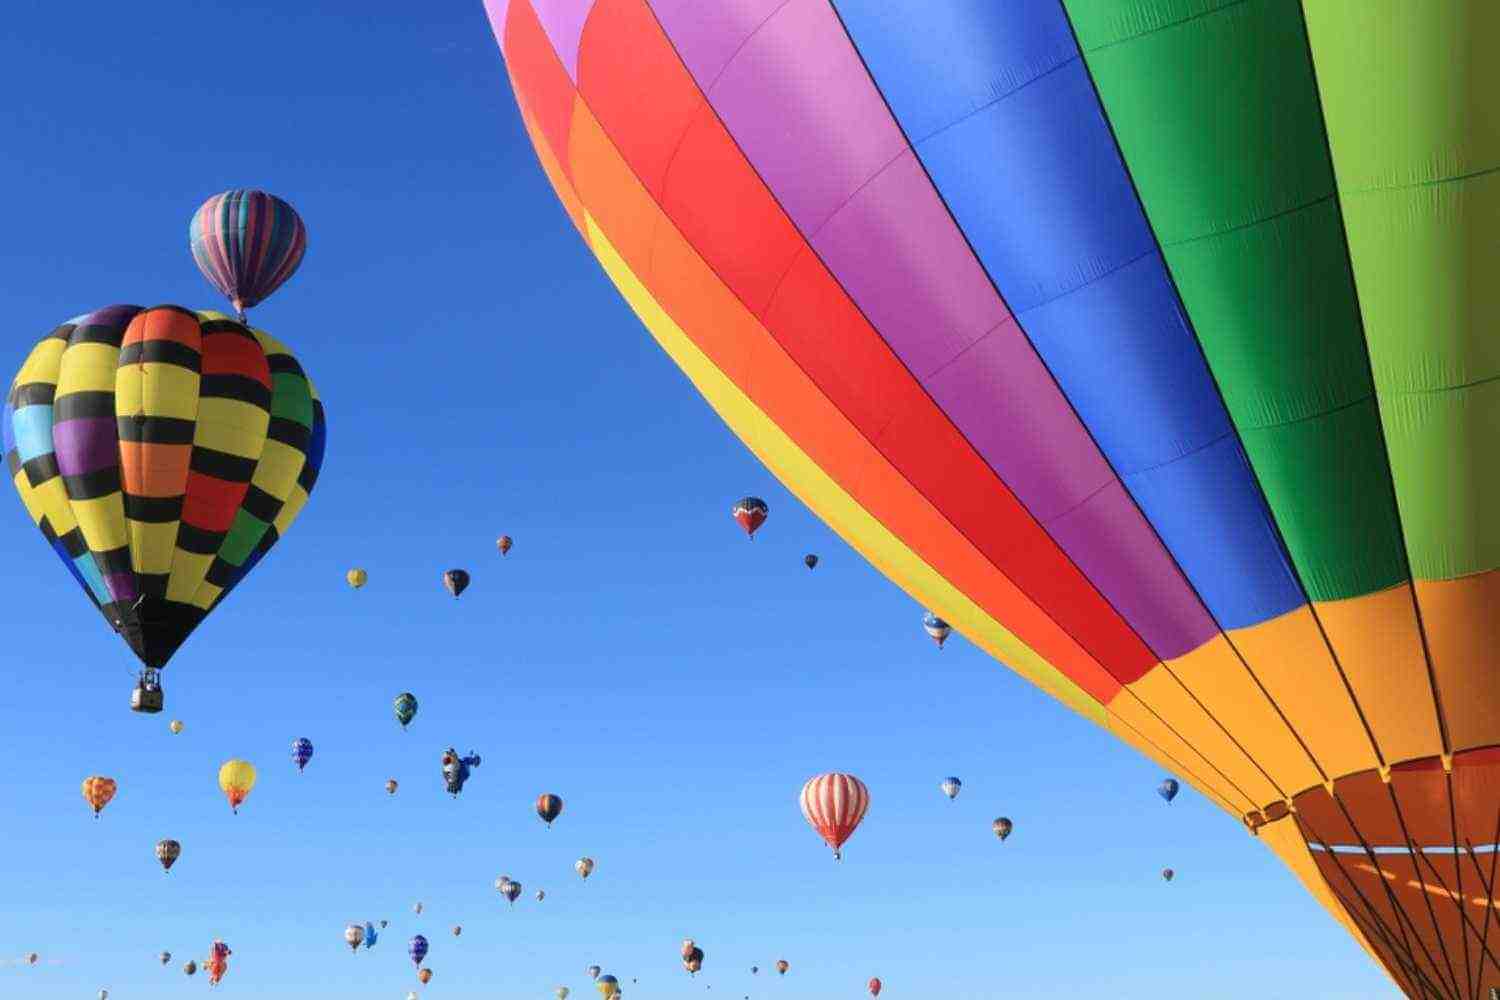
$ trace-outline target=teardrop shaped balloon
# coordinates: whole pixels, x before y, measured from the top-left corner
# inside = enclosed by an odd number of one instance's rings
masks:
[[[457,937],[462,934],[462,925],[455,925],[452,929],[453,936]]]
[[[545,890],[538,889],[535,895],[536,901],[540,902],[544,900],[546,896]]]
[[[929,611],[924,614],[922,622],[924,630],[939,648],[943,647],[952,630],[948,623]]]
[[[601,967],[596,965],[587,966],[586,972],[592,980],[596,980],[599,978],[601,971]]]
[[[877,977],[872,977],[867,984],[868,991],[872,997],[878,997],[883,987],[881,980]]]
[[[563,809],[563,800],[558,796],[547,792],[538,797],[535,808],[539,817],[550,827],[552,823],[561,813]]]
[[[951,800],[956,799],[962,787],[962,783],[959,778],[950,776],[946,778],[941,782],[940,786],[942,793]]]
[[[590,857],[581,857],[575,864],[575,870],[583,880],[587,880],[592,873],[595,867],[595,862]]]
[[[816,776],[805,783],[799,799],[803,814],[807,821],[832,849],[836,860],[841,859],[841,848],[863,820],[870,802],[869,791],[860,779],[850,774],[835,772]]]
[[[89,599],[145,667],[132,704],[139,711],[160,712],[162,701],[157,671],[280,539],[304,507],[322,464],[326,435],[322,405],[294,356],[279,341],[218,314],[169,307],[110,306],[66,322],[38,342],[17,375],[5,408],[4,439],[17,491],[42,534]],[[271,635],[284,628],[280,611],[267,604],[260,625]]]
[[[778,975],[782,975],[784,976],[789,969],[789,964],[786,960],[782,959],[776,962],[776,968]]]
[[[456,568],[445,571],[442,578],[444,587],[454,598],[458,598],[467,588],[470,582],[470,574],[465,570]]]
[[[1158,793],[1169,805],[1179,792],[1179,784],[1175,779],[1167,778],[1161,782],[1157,789]]]
[[[1467,893],[1411,853],[1451,858],[1493,840],[1500,807],[1500,614],[1500,366],[1495,234],[1500,151],[1488,106],[1500,82],[1490,1],[1437,4],[894,0],[793,3],[773,16],[702,17],[703,3],[598,3],[561,31],[552,4],[513,0],[487,4],[545,173],[626,302],[751,450],[874,565],[978,646],[1201,792],[1257,835],[1409,994],[1462,993],[1476,912]]]
[[[424,985],[429,983],[433,974],[431,968],[420,968],[417,974],[419,981]]]
[[[393,703],[394,714],[404,730],[418,712],[418,700],[411,692],[404,692],[397,696]]]
[[[158,957],[161,965],[165,965],[170,963],[172,956],[170,952],[166,951],[162,951]]]
[[[511,549],[513,544],[513,539],[508,535],[501,535],[497,541],[497,549],[502,556],[506,556]]]
[[[1171,882],[1175,876],[1174,870],[1170,868],[1166,868],[1162,870],[1162,876],[1165,881]]]
[[[238,314],[261,302],[291,277],[302,261],[307,245],[307,234],[301,218],[287,202],[262,190],[236,189],[211,196],[197,209],[190,223],[189,234],[193,258],[205,278],[225,296]]]
[[[351,588],[356,589],[361,589],[368,582],[368,575],[367,571],[361,568],[352,568],[346,574],[346,581]]]
[[[399,786],[398,782],[394,779],[388,779],[385,784],[385,789],[389,795],[393,795],[396,793]]]
[[[809,553],[804,558],[804,563],[809,570],[815,569],[819,562],[819,556],[815,554]]]
[[[304,769],[313,756],[314,750],[313,744],[309,739],[302,737],[293,741],[291,754],[293,762],[297,765],[300,773]]]
[[[179,720],[174,719],[169,723],[169,731],[175,735],[181,733],[184,728],[184,724]]]
[[[195,960],[190,960],[183,964],[182,970],[184,974],[190,977],[194,975],[198,970],[198,966]]]
[[[169,871],[181,855],[181,844],[175,839],[162,839],[155,845],[155,856],[165,872]]]
[[[254,765],[244,760],[233,759],[224,763],[220,768],[218,778],[220,788],[234,812],[239,808],[255,785],[257,774]]]
[[[372,948],[378,942],[378,932],[375,926],[372,922],[366,921],[363,926],[363,940],[364,946],[367,950]],[[384,920],[381,925],[384,926]]]
[[[732,516],[745,532],[748,537],[753,539],[755,533],[768,517],[769,509],[765,501],[757,497],[751,496],[746,496],[737,501],[732,507],[731,512]]]
[[[96,818],[107,804],[113,799],[117,791],[117,782],[112,778],[95,775],[86,778],[82,783],[82,794],[86,801],[91,807]]]
[[[350,946],[351,951],[356,952],[364,941],[364,925],[352,923],[347,925],[344,931],[344,941]]]
[[[1013,823],[1008,817],[999,817],[992,822],[992,832],[1003,842],[1011,833],[1013,829]]]
[[[409,941],[408,950],[409,956],[415,965],[420,966],[428,953],[429,944],[424,935],[416,934]]]

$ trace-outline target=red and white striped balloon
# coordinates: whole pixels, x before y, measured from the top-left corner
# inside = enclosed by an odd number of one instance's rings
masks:
[[[836,772],[819,775],[809,780],[803,787],[800,798],[802,812],[809,823],[833,850],[835,859],[841,859],[841,847],[853,833],[865,816],[870,800],[868,789],[858,778],[850,774]]]

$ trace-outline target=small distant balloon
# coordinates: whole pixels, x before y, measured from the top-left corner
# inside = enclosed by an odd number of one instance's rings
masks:
[[[441,756],[442,773],[447,793],[456,797],[460,794],[471,775],[471,769],[480,766],[482,758],[471,750],[467,756],[459,756],[454,748],[450,747]]]
[[[869,981],[868,986],[868,990],[872,997],[878,997],[883,987],[881,980],[877,977],[872,977]]]
[[[398,782],[394,779],[388,779],[385,784],[385,789],[390,795],[394,795],[398,788]]]
[[[429,943],[423,935],[419,934],[412,937],[409,942],[408,949],[409,955],[414,964],[420,966],[428,953]]]
[[[745,496],[734,504],[731,512],[733,517],[751,539],[756,531],[766,520],[769,512],[768,505],[761,498],[750,496]]]
[[[535,895],[536,900],[540,902],[544,900],[546,895],[544,890],[538,889]]]
[[[807,568],[810,570],[814,569],[819,563],[819,555],[809,553],[804,558],[804,562]]]
[[[352,952],[356,952],[364,941],[364,925],[352,923],[346,926],[344,933],[344,939],[346,943],[350,947]]]
[[[502,556],[507,555],[511,548],[513,543],[512,538],[508,535],[501,535],[497,541],[497,549]]]
[[[455,925],[452,929],[452,934],[456,937],[461,935],[462,931],[462,925]]]
[[[962,783],[959,778],[950,776],[946,778],[941,782],[940,787],[943,793],[951,800],[956,799],[962,787]]]
[[[242,320],[244,311],[262,301],[288,280],[301,264],[307,245],[307,233],[301,218],[287,202],[262,190],[234,189],[210,197],[197,209],[189,225],[191,254],[204,276],[228,299]]]
[[[992,828],[993,832],[1002,842],[1011,834],[1013,827],[1012,821],[1006,817],[999,817],[993,821]]]
[[[753,965],[750,970],[753,975],[757,975],[759,970],[758,967]]]
[[[379,923],[379,927],[384,930],[388,925],[388,921],[383,919]]]
[[[304,737],[293,740],[291,753],[292,761],[296,763],[300,772],[304,769],[313,756],[314,750],[312,742]]]
[[[431,969],[427,968],[420,968],[417,974],[419,981],[424,985],[430,982],[433,974]]]
[[[170,963],[172,956],[170,952],[166,951],[161,951],[159,957],[160,964],[165,965]]]
[[[924,630],[935,643],[941,649],[952,631],[950,626],[942,619],[929,611],[924,613],[922,622]]]
[[[363,940],[364,946],[367,950],[373,947],[377,941],[378,936],[377,931],[373,923],[366,921],[363,926]]]
[[[394,699],[393,705],[395,716],[404,730],[418,712],[418,699],[410,692],[403,692]]]
[[[100,989],[97,994],[98,1000],[108,1000],[109,994],[108,989]]]
[[[217,939],[211,944],[210,955],[205,964],[205,968],[209,975],[210,986],[217,985],[228,971],[228,958],[232,953],[228,946],[222,941]]]
[[[182,970],[184,974],[190,977],[194,975],[197,972],[198,968],[196,961],[190,960],[183,964]]]
[[[590,977],[591,979],[596,980],[600,977],[601,967],[596,965],[587,966],[586,972]]]
[[[586,880],[594,870],[595,866],[595,862],[589,857],[581,857],[575,864],[575,870],[582,879]]]
[[[222,765],[219,772],[219,785],[233,811],[237,813],[238,809],[255,785],[257,776],[255,767],[245,760],[231,759]]]
[[[694,975],[701,970],[704,958],[704,951],[695,945],[692,949],[684,953],[682,959],[684,968],[690,975]]]
[[[28,965],[35,966],[39,960],[39,954],[34,952],[26,954],[26,961]]]
[[[555,819],[559,816],[563,809],[563,800],[557,795],[545,793],[538,797],[535,808],[538,815],[549,827]]]
[[[354,589],[360,589],[367,583],[368,577],[367,571],[361,568],[352,568],[346,574],[346,580],[349,586]]]
[[[1166,868],[1162,870],[1162,876],[1165,881],[1171,882],[1175,876],[1174,870],[1170,868]]]
[[[1167,778],[1161,782],[1157,789],[1157,792],[1169,805],[1179,792],[1179,784],[1177,780],[1171,778]]]
[[[419,916],[423,911],[423,903],[419,901],[414,904],[413,908],[413,912]]]
[[[619,982],[613,975],[605,974],[596,978],[595,983],[597,991],[607,1000],[620,994]]]
[[[789,969],[789,963],[783,959],[776,962],[776,969],[779,975],[783,975],[784,976]]]
[[[470,582],[470,574],[464,569],[450,569],[443,574],[443,584],[445,588],[454,598],[458,598],[467,588]]]
[[[169,723],[169,731],[175,735],[183,732],[184,726],[183,721],[174,719]]]
[[[169,871],[181,855],[181,846],[179,842],[173,839],[164,839],[157,842],[155,849],[155,855],[164,871]]]
[[[96,818],[107,804],[112,800],[117,791],[117,783],[114,779],[102,776],[94,775],[86,778],[82,783],[82,794],[86,801],[91,807]]]
[[[570,994],[570,989],[565,986],[559,986],[554,990],[554,994],[557,1000],[567,1000],[567,998]]]

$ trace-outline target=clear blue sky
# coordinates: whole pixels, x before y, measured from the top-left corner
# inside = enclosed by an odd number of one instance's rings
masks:
[[[186,222],[202,197],[231,186],[264,186],[295,203],[311,230],[303,270],[253,317],[300,355],[328,406],[330,449],[315,496],[287,539],[179,653],[167,672],[168,713],[154,719],[126,711],[132,659],[48,551],[8,488],[0,498],[0,614],[10,678],[0,754],[0,997],[182,998],[208,989],[176,968],[222,936],[235,950],[225,996],[397,999],[417,987],[404,943],[417,930],[431,938],[432,1000],[548,998],[557,983],[588,997],[587,964],[615,972],[632,1000],[859,997],[874,974],[890,998],[1372,997],[1392,993],[1387,981],[1261,845],[1188,788],[1169,808],[1154,795],[1158,769],[955,637],[940,654],[920,631],[920,610],[790,497],[727,431],[630,315],[564,218],[532,156],[479,0],[443,3],[155,0],[139,3],[10,0],[0,41],[0,186],[7,194],[0,263],[6,380],[37,337],[69,316],[115,301],[221,307],[187,253]],[[800,818],[795,795],[808,775],[838,768],[864,777],[874,805],[839,866]],[[231,755],[255,761],[261,781],[237,817],[218,794],[216,768]],[[449,743],[485,758],[460,801],[443,794],[437,756]],[[772,517],[751,545],[728,517],[731,501],[748,492],[767,498]],[[78,792],[90,772],[118,777],[120,795],[96,823]],[[377,948],[351,957],[340,938],[347,921],[391,920]],[[539,791],[562,794],[567,812],[549,832],[530,810]],[[685,935],[706,949],[705,973],[689,982],[676,956]],[[408,733],[393,722],[390,700],[409,688],[423,705]],[[461,564],[475,579],[461,602],[443,594],[440,571]],[[165,835],[183,842],[182,861],[163,876],[151,849]],[[318,751],[302,776],[288,759],[290,741],[307,735]],[[491,886],[502,872],[526,886],[512,913]],[[369,568],[370,585],[354,594],[341,579],[351,564]],[[966,782],[954,804],[936,786],[950,772]],[[999,813],[1017,822],[1004,846],[989,831]],[[571,863],[586,852],[599,870],[581,885]],[[504,563],[493,552],[501,531],[517,540]],[[777,982],[769,967],[784,955],[793,971]]]

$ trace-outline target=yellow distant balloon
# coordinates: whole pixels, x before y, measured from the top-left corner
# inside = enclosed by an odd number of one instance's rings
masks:
[[[359,568],[349,569],[346,575],[346,579],[349,585],[353,588],[358,589],[364,586],[368,578],[367,572],[363,569]]]
[[[247,761],[232,759],[222,765],[219,772],[219,785],[233,810],[237,812],[238,807],[253,789],[257,775],[255,767]]]
[[[174,720],[170,721],[169,728],[174,735],[179,734],[183,731],[184,725],[180,720]]]

